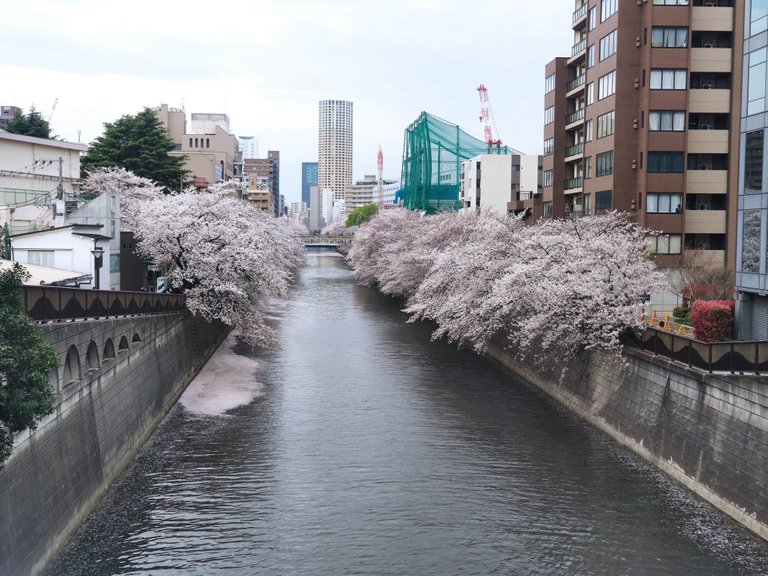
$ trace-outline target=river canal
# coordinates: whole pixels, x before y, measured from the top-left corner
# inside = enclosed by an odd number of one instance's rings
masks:
[[[291,297],[275,306],[273,322],[282,343],[278,350],[259,354],[225,345],[185,394],[67,548],[49,568],[46,575],[414,575],[768,575],[768,546],[621,448],[497,366],[443,342],[431,342],[428,326],[408,323],[397,302],[355,284],[344,260],[334,253],[310,252]]]

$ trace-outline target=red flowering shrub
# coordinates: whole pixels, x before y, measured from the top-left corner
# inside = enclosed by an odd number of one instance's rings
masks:
[[[693,303],[692,310],[692,319],[695,327],[697,339],[706,342],[714,342],[731,339],[732,334],[735,303],[733,300],[706,301],[702,300],[698,300]]]

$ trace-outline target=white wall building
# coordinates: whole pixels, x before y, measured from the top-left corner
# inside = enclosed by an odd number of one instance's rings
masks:
[[[542,191],[542,157],[535,155],[515,155],[484,154],[462,162],[460,200],[464,209],[478,210],[489,209],[501,214],[507,214],[507,203],[529,197]]]
[[[338,100],[324,100],[319,102],[318,161],[318,186],[321,190],[327,188],[331,190],[332,198],[336,200],[344,199],[345,188],[353,182],[353,102]]]
[[[80,155],[88,147],[80,144],[13,134],[0,130],[0,228],[7,223],[12,233],[21,233],[51,226],[54,216],[52,207],[58,195],[62,201],[61,209],[77,207],[78,203],[74,197],[80,190]]]
[[[101,234],[101,225],[82,225],[74,224],[62,227],[20,234],[11,237],[12,259],[20,263],[78,272],[82,276],[96,277],[96,259],[91,251],[101,248],[103,252],[99,269],[99,289],[120,289],[111,284],[109,263],[113,255],[110,243],[110,238]],[[96,287],[96,281],[90,283],[91,287]]]

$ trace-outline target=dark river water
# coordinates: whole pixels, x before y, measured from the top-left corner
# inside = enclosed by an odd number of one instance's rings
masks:
[[[47,575],[168,574],[225,575],[685,575],[768,574],[768,546],[499,367],[443,342],[430,342],[430,328],[406,322],[397,302],[354,284],[349,269],[337,254],[312,252],[289,299],[274,305],[274,321],[282,347],[265,354],[225,346],[187,392],[62,554],[49,568]]]

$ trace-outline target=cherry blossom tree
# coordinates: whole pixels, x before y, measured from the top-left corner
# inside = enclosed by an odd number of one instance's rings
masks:
[[[95,172],[88,177],[88,189],[114,189],[120,192],[123,224],[135,233],[138,252],[165,270],[170,288],[185,293],[187,306],[190,311],[208,320],[218,320],[238,329],[242,337],[251,345],[268,346],[275,343],[274,331],[265,323],[262,307],[270,297],[283,296],[289,288],[295,270],[303,260],[303,249],[287,225],[255,208],[247,202],[235,199],[227,185],[216,185],[209,191],[200,192],[192,188],[178,194],[165,195],[162,188],[149,181],[122,170],[109,169]]]
[[[527,225],[517,218],[490,214],[448,213],[428,217],[405,211],[388,211],[376,217],[357,232],[348,258],[360,283],[376,286],[384,293],[403,297],[413,320],[430,320],[438,324],[433,337],[441,337],[482,350],[491,340],[498,341],[522,356],[530,353],[568,358],[583,349],[602,348],[617,351],[621,349],[621,336],[627,329],[640,326],[642,298],[653,289],[666,285],[666,279],[648,256],[646,231],[633,224],[628,215],[615,212],[602,216]]]

